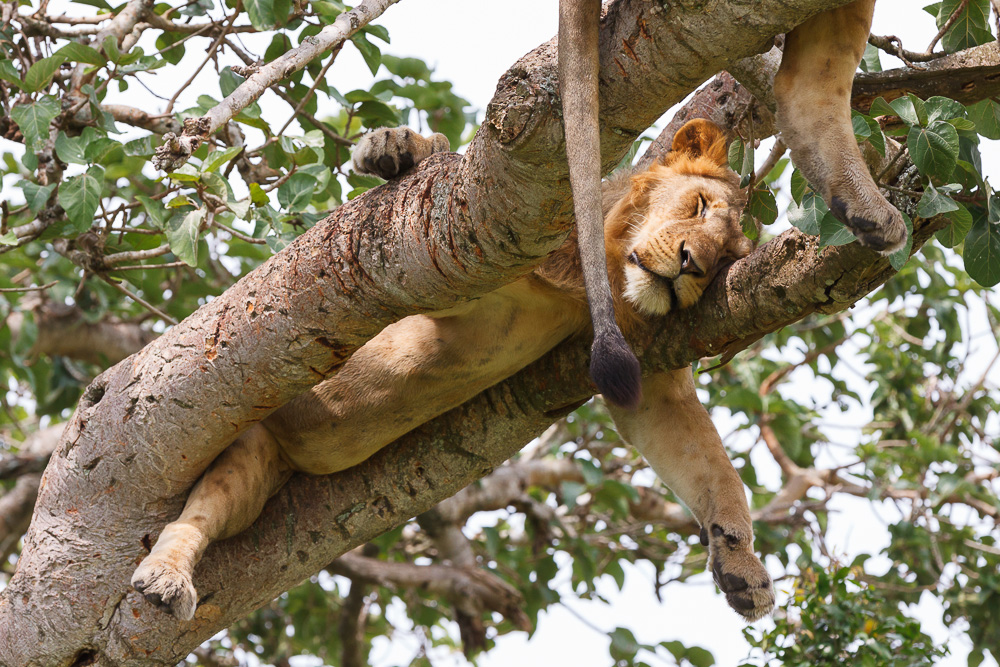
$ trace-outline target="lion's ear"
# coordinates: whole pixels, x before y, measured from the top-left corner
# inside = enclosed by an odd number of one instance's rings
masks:
[[[698,118],[688,122],[679,129],[673,138],[672,150],[689,154],[693,157],[703,156],[722,166],[726,166],[728,162],[726,135],[722,129],[714,123],[705,119]]]

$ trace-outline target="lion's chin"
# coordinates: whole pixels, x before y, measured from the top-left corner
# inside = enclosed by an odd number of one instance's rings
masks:
[[[625,267],[626,276],[624,298],[642,314],[650,316],[662,316],[674,311],[690,307],[701,298],[702,289],[687,276],[682,276],[674,280],[665,279],[636,267]]]
[[[623,296],[642,314],[652,316],[665,315],[677,307],[677,297],[672,286],[640,269],[626,266],[626,284]]]

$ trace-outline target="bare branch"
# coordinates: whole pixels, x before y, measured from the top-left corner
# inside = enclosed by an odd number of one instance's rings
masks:
[[[328,567],[329,571],[357,581],[393,588],[416,588],[442,596],[467,613],[479,615],[486,611],[495,611],[501,614],[521,630],[531,630],[531,623],[522,610],[523,599],[519,591],[495,575],[478,567],[465,567],[438,565],[415,565],[410,563],[392,562],[369,558],[352,551],[341,556]]]

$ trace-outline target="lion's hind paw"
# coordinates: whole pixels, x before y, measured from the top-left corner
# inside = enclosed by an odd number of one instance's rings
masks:
[[[359,141],[352,154],[352,164],[355,172],[375,175],[388,180],[408,171],[421,161],[436,152],[448,151],[450,147],[448,140],[443,134],[437,133],[428,138],[422,136],[405,127],[399,128],[379,128],[367,134]]]
[[[181,620],[187,621],[193,619],[197,603],[197,594],[190,577],[165,563],[151,562],[148,557],[136,570],[130,581],[134,589],[143,594],[148,602]]]
[[[728,533],[718,525],[712,525],[711,536],[703,529],[702,540],[710,548],[710,564],[714,580],[725,595],[729,606],[748,622],[753,622],[771,613],[776,602],[771,577],[764,566],[752,550],[752,539],[742,539]]]

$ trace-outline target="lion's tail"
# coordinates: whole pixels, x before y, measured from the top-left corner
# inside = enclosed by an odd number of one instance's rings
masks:
[[[598,120],[598,36],[601,0],[560,0],[558,55],[566,144],[582,268],[594,331],[590,370],[591,376],[601,393],[614,404],[627,408],[637,408],[641,395],[641,373],[639,363],[617,324],[607,269],[601,196],[600,151]]]

